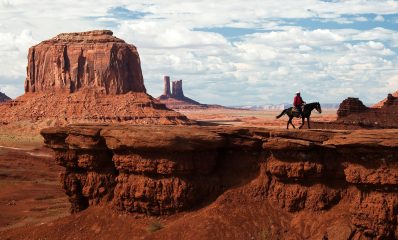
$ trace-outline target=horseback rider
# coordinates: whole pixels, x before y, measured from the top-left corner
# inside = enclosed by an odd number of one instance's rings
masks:
[[[302,111],[302,106],[306,103],[303,100],[299,91],[297,91],[296,94],[295,98],[294,96],[294,100],[293,104],[295,108],[296,108],[300,115],[301,116],[303,112]]]

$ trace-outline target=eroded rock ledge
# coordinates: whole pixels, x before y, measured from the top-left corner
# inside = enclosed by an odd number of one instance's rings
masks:
[[[323,131],[317,130],[291,131],[250,128],[179,126],[149,126],[76,125],[68,127],[43,129],[42,133],[46,144],[56,152],[56,162],[66,168],[61,177],[62,184],[70,200],[73,212],[82,210],[91,205],[111,205],[122,211],[161,215],[197,208],[212,201],[224,191],[234,186],[243,185],[255,179],[254,192],[266,201],[274,202],[276,206],[290,212],[310,211],[321,212],[343,204],[348,206],[350,216],[350,220],[355,229],[350,234],[349,239],[361,239],[365,236],[383,239],[394,239],[398,237],[398,130]]]

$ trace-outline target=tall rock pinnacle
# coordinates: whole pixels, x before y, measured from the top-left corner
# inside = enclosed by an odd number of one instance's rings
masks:
[[[182,80],[176,80],[178,81],[173,81],[172,84],[172,94],[173,98],[178,99],[184,99],[185,95],[184,97],[182,86]]]
[[[164,76],[164,91],[163,95],[167,97],[170,97],[171,96],[170,85],[170,77],[168,76]]]

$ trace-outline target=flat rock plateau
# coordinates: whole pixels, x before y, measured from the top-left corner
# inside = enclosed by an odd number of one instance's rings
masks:
[[[64,168],[60,177],[62,187],[68,197],[73,215],[56,220],[44,226],[25,227],[4,231],[3,235],[11,239],[38,238],[56,238],[60,236],[81,237],[92,239],[110,236],[151,239],[261,239],[265,236],[271,239],[396,239],[398,235],[397,211],[398,207],[398,130],[368,130],[346,131],[312,130],[293,131],[257,128],[174,126],[73,125],[73,126],[44,129],[41,133],[47,145],[55,151],[54,161]],[[146,231],[145,227],[160,224],[158,231]],[[76,227],[62,227],[78,221]],[[126,228],[117,227],[119,223]]]

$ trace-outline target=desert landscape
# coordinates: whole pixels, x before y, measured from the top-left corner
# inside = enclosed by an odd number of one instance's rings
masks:
[[[165,77],[165,92],[158,100],[146,94],[136,48],[112,36],[112,31],[101,31],[61,34],[30,49],[25,94],[18,98],[2,103],[1,130],[1,205],[0,230],[2,239],[109,239],[115,237],[121,239],[396,239],[397,233],[398,131],[394,121],[384,122],[380,114],[398,110],[398,100],[393,94],[374,107],[368,108],[357,99],[346,99],[337,110],[326,110],[312,117],[314,130],[286,130],[286,119],[275,119],[280,110],[256,111],[201,104],[183,95],[181,80],[174,83],[171,94],[169,78]],[[102,44],[111,57],[99,60],[96,53]],[[133,64],[128,70],[116,71],[126,61]],[[56,74],[57,78],[46,77],[48,73]],[[301,120],[297,118],[294,124],[299,125]]]
[[[289,240],[398,240],[398,89],[388,89],[383,98],[371,104],[362,102],[361,98],[347,94],[340,104],[306,103],[302,113],[308,116],[301,128],[302,118],[295,118],[287,130],[290,103],[268,106],[225,106],[219,102],[205,103],[192,97],[185,87],[189,79],[181,77],[175,72],[143,72],[142,56],[152,52],[141,51],[130,41],[121,39],[110,29],[73,32],[63,32],[30,47],[26,54],[26,75],[22,95],[12,98],[0,91],[0,240],[29,239],[157,239],[162,240],[175,239],[206,240],[210,239]],[[163,93],[155,95],[148,91],[146,75],[157,74]],[[208,69],[208,75],[217,74]],[[245,69],[252,63],[249,59]],[[212,96],[205,91],[203,96]]]

